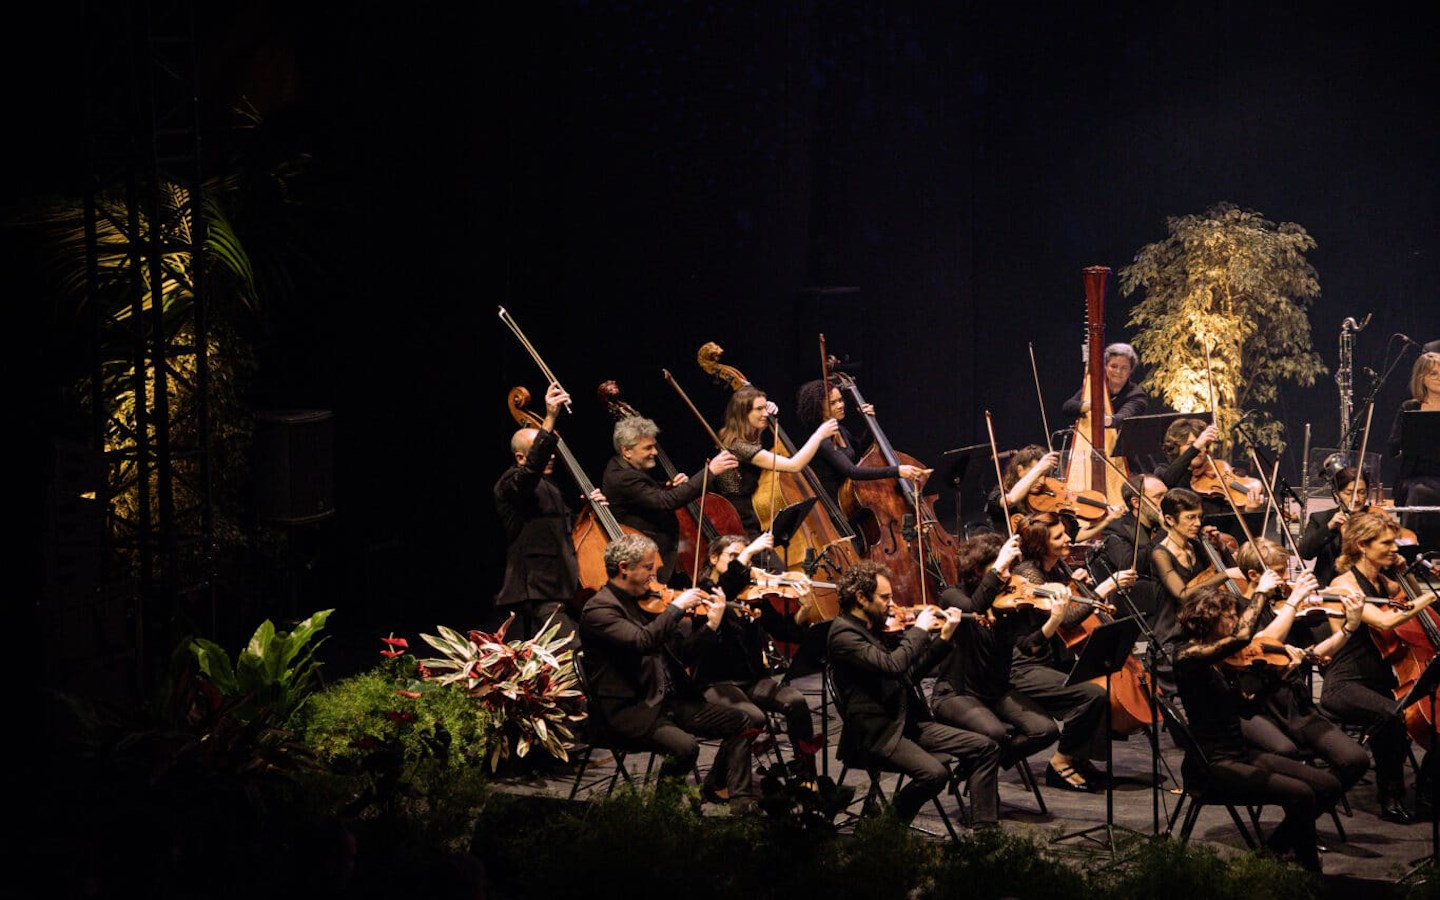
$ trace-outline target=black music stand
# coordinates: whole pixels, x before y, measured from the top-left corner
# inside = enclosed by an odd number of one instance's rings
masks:
[[[1130,417],[1121,420],[1117,428],[1116,439],[1111,452],[1111,457],[1125,457],[1131,471],[1153,473],[1169,461],[1162,452],[1166,432],[1173,422],[1180,419],[1199,419],[1207,424],[1213,423],[1213,414],[1209,411],[1190,413],[1165,413]]]
[[[1232,511],[1203,515],[1202,525],[1214,525],[1218,531],[1233,536],[1241,546],[1248,541],[1245,529],[1246,527],[1256,538],[1265,537],[1260,531],[1265,524],[1266,510],[1242,511],[1240,514],[1244,521],[1245,528],[1241,527],[1240,521]],[[1272,523],[1275,517],[1271,517]]]
[[[1085,837],[1107,848],[1113,856],[1116,850],[1115,833],[1118,828],[1139,835],[1135,830],[1114,825],[1113,736],[1111,732],[1111,676],[1125,665],[1131,654],[1140,633],[1141,623],[1132,616],[1100,625],[1091,632],[1065,682],[1066,687],[1104,677],[1107,700],[1105,710],[1106,756],[1106,823],[1054,838],[1056,843],[1074,838]],[[1103,831],[1106,837],[1102,841],[1091,836],[1096,831]]]
[[[1430,708],[1430,720],[1432,724],[1431,749],[1427,752],[1440,752],[1440,724],[1436,718],[1436,695],[1440,688],[1440,654],[1431,659],[1410,690],[1397,703],[1394,714],[1403,715],[1403,711],[1418,702],[1428,701]],[[1431,830],[1432,846],[1430,854],[1411,861],[1411,871],[1400,881],[1405,881],[1418,870],[1440,860],[1440,816],[1431,814]],[[1437,802],[1437,792],[1440,786],[1433,777],[1429,789],[1429,800],[1433,812]]]
[[[770,528],[776,548],[784,548],[787,552],[781,554],[783,560],[788,566],[788,545],[800,527],[803,521],[817,501],[812,495],[783,508],[775,515]]]
[[[926,487],[939,491],[949,491],[955,494],[955,506],[956,536],[963,535],[962,524],[962,499],[968,490],[973,490],[977,496],[983,497],[983,479],[986,474],[993,471],[992,450],[990,444],[978,444],[944,451],[932,474],[926,483]],[[1000,454],[1001,463],[1015,451],[1007,451]],[[981,507],[983,512],[984,504],[982,500]]]

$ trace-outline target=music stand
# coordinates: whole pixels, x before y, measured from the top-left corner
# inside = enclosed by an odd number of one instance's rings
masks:
[[[1202,525],[1213,525],[1221,532],[1233,536],[1241,546],[1248,541],[1245,530],[1232,511],[1203,515]],[[1265,523],[1266,511],[1263,509],[1251,511],[1240,511],[1249,532],[1257,538],[1264,537],[1261,530]]]
[[[1403,716],[1403,711],[1421,700],[1428,700],[1430,707],[1430,720],[1432,728],[1430,753],[1440,749],[1440,726],[1436,719],[1436,694],[1440,687],[1440,654],[1431,659],[1410,690],[1396,703],[1395,714]],[[1408,878],[1418,869],[1440,859],[1440,816],[1431,815],[1431,828],[1432,848],[1430,854],[1411,861],[1411,871],[1404,878]],[[1429,789],[1432,811],[1437,803],[1437,781],[1432,777]]]
[[[804,519],[816,503],[818,498],[812,496],[803,499],[780,510],[773,519],[770,530],[774,539],[774,545],[778,548],[785,548],[787,552],[781,557],[788,557],[788,544],[799,529]],[[788,564],[788,558],[783,560]]]
[[[955,494],[955,505],[956,535],[962,534],[962,500],[967,488],[974,488],[979,494],[984,475],[993,471],[991,448],[988,443],[945,450],[925,486],[940,491],[949,491]],[[1007,451],[1000,454],[1002,462],[1015,451]]]
[[[1122,419],[1117,427],[1116,437],[1110,456],[1124,458],[1132,471],[1152,473],[1158,469],[1165,456],[1162,451],[1166,432],[1175,420],[1196,418],[1208,424],[1213,422],[1212,411],[1190,413],[1166,413],[1137,416]]]
[[[1140,622],[1131,616],[1100,625],[1091,632],[1064,684],[1069,687],[1104,676],[1106,696],[1105,718],[1106,752],[1106,823],[1054,838],[1056,843],[1073,838],[1084,837],[1103,845],[1114,855],[1116,848],[1114,837],[1118,827],[1138,836],[1140,832],[1114,825],[1113,737],[1111,733],[1111,676],[1125,665],[1132,653],[1140,632]],[[1103,831],[1106,837],[1103,841],[1090,836],[1095,831]]]

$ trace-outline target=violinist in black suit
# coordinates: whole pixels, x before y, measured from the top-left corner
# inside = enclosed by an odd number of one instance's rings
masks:
[[[1368,479],[1353,465],[1337,471],[1331,482],[1332,496],[1336,503],[1335,507],[1316,511],[1310,514],[1297,543],[1298,553],[1303,560],[1314,560],[1312,570],[1320,585],[1328,585],[1337,575],[1335,564],[1340,554],[1343,528],[1355,510],[1363,510],[1368,504]]]
[[[513,434],[510,446],[515,461],[499,479],[492,490],[495,507],[506,533],[508,548],[503,585],[494,600],[499,609],[516,608],[524,634],[531,637],[552,613],[565,634],[574,634],[575,624],[566,607],[579,593],[579,573],[572,533],[573,516],[562,492],[552,478],[558,437],[554,430],[560,409],[569,402],[569,396],[558,383],[549,385],[545,398],[546,414],[541,428],[521,428]],[[600,504],[606,502],[603,493],[596,489],[589,499]]]
[[[863,767],[867,753],[882,757],[907,776],[905,784],[894,798],[892,811],[902,822],[911,822],[921,807],[945,789],[949,775],[936,754],[952,754],[968,772],[973,823],[993,826],[998,820],[997,782],[1000,747],[989,738],[934,721],[919,686],[923,672],[948,649],[962,615],[955,609],[943,615],[925,607],[893,648],[882,635],[894,597],[887,567],[865,559],[844,572],[837,583],[841,613],[832,621],[827,640],[827,663],[842,720],[839,754],[841,761]]]
[[[700,752],[696,735],[723,739],[703,787],[706,799],[727,798],[734,812],[753,812],[757,808],[751,763],[753,736],[747,715],[739,709],[706,701],[686,670],[683,658],[697,656],[702,645],[717,642],[726,604],[723,595],[692,588],[676,595],[658,616],[652,616],[638,605],[652,591],[659,557],[653,540],[628,532],[606,546],[604,557],[609,582],[585,603],[579,624],[590,697],[610,730],[623,737],[647,741],[666,756],[660,775],[683,777],[694,769]],[[682,618],[702,603],[709,605],[703,622],[690,629],[682,629]]]

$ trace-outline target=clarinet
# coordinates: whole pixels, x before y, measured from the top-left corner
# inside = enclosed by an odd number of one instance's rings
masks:
[[[1338,447],[1341,451],[1348,452],[1353,446],[1353,430],[1350,424],[1353,407],[1353,355],[1354,335],[1362,330],[1369,324],[1372,314],[1367,313],[1363,321],[1359,323],[1351,316],[1343,320],[1339,340],[1339,362],[1335,377],[1339,389],[1340,399],[1340,421],[1342,429]]]

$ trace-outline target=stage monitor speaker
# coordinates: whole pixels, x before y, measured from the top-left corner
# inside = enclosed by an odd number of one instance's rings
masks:
[[[254,440],[256,512],[258,521],[297,524],[318,521],[334,514],[332,465],[333,443],[333,412],[328,410],[283,410],[257,413]]]

